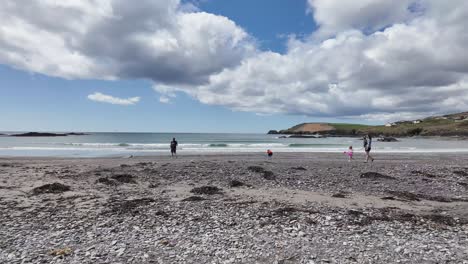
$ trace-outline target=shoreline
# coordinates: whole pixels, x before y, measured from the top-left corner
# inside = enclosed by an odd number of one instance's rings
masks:
[[[152,151],[151,154],[114,154],[94,156],[82,156],[74,155],[70,156],[64,155],[45,155],[29,156],[25,155],[21,156],[17,156],[13,155],[9,156],[5,155],[0,155],[0,160],[64,160],[83,159],[87,160],[100,159],[151,159],[170,158],[170,153],[166,152],[159,152],[155,155]],[[387,151],[383,152],[377,151],[372,151],[370,155],[387,156],[407,156],[411,157],[428,156],[468,156],[468,149],[463,149],[458,151],[450,150],[442,150],[424,149],[426,150],[394,151]],[[213,157],[217,156],[228,157],[248,157],[267,158],[266,153],[262,151],[236,152],[237,151],[225,152],[220,151],[220,152],[213,151],[211,152],[179,152],[178,157],[192,158],[201,157]],[[304,157],[325,156],[334,159],[340,159],[343,155],[343,150],[337,150],[335,151],[323,151],[311,152],[289,151],[275,151],[272,159],[294,157]],[[354,154],[356,156],[365,156],[364,152],[359,149],[355,149]]]

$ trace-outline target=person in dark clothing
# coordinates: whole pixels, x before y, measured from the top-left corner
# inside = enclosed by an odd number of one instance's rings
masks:
[[[177,157],[177,152],[176,154],[178,143],[174,137],[173,139],[170,143],[171,155],[173,158],[174,156]]]
[[[365,152],[366,154],[366,161],[364,162],[368,162],[370,158],[372,163],[374,161],[374,159],[371,155],[370,157],[370,153],[372,146],[372,138],[370,134],[368,134],[364,139],[363,143]]]

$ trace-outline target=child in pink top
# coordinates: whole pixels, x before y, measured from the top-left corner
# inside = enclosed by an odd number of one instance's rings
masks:
[[[344,154],[347,154],[349,158],[348,162],[349,161],[350,163],[353,158],[353,148],[351,145],[348,150],[349,151],[345,151]]]

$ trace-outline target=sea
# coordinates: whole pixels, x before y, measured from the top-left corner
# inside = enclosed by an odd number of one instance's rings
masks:
[[[170,155],[170,141],[175,137],[179,144],[178,155],[193,154],[264,153],[269,149],[276,153],[289,152],[315,152],[342,153],[352,145],[355,152],[363,151],[361,138],[341,137],[309,138],[285,138],[280,135],[254,134],[202,133],[90,133],[87,135],[59,137],[20,137],[0,136],[0,157],[113,157],[140,156]],[[376,153],[457,153],[468,152],[468,141],[457,138],[431,137],[413,137],[409,138],[399,138],[397,142],[378,142],[375,138],[371,149]],[[0,132],[0,133],[13,134],[20,132]]]

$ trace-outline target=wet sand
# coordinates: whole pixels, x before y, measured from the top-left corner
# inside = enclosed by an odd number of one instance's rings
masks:
[[[92,159],[76,159],[0,158],[0,262],[5,263],[442,263],[468,263],[468,155],[434,154],[377,154],[375,163],[363,163],[364,155],[357,155],[351,164],[342,154],[280,153],[269,159],[262,154],[243,154],[166,157],[152,157]]]

